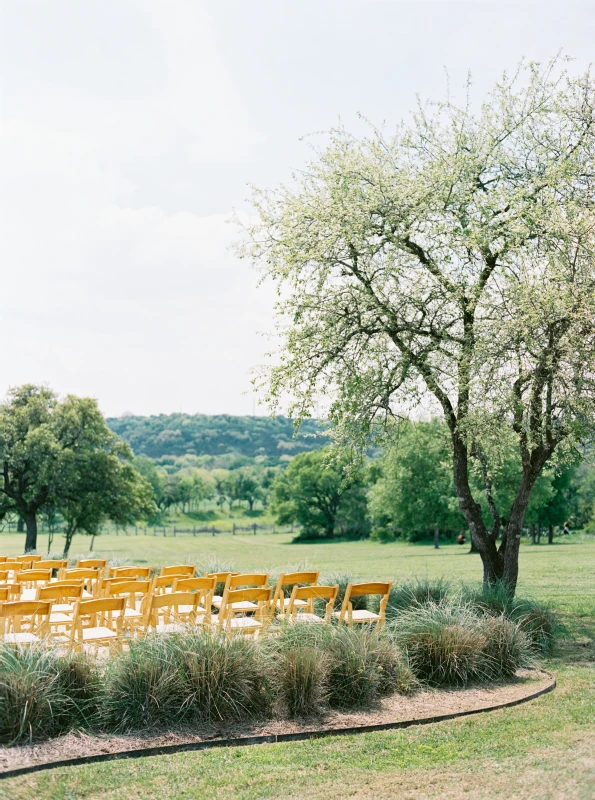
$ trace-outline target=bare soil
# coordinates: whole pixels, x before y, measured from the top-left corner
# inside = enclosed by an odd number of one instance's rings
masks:
[[[394,695],[384,699],[378,707],[371,710],[349,713],[333,711],[319,717],[297,720],[268,720],[256,723],[179,728],[174,731],[149,731],[142,734],[118,735],[92,735],[76,732],[44,742],[0,748],[0,773],[23,767],[82,757],[164,746],[258,736],[331,730],[411,721],[484,709],[520,700],[541,690],[551,683],[551,676],[539,670],[520,670],[513,682],[485,687],[444,690],[425,689],[411,696]]]

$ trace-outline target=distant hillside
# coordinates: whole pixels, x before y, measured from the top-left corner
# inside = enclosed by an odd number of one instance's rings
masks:
[[[221,455],[227,453],[235,453],[250,457],[262,456],[273,457],[292,455],[321,447],[328,440],[320,434],[320,427],[316,420],[308,420],[301,427],[299,437],[293,441],[293,422],[284,416],[273,419],[266,417],[244,417],[225,415],[208,416],[199,414],[192,415],[176,414],[145,417],[139,416],[125,416],[117,418],[108,418],[107,423],[113,431],[129,442],[136,455],[144,455],[154,459],[165,456],[202,455]]]

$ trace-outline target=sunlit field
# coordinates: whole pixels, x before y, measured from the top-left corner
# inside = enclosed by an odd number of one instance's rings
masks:
[[[165,538],[161,535],[107,535],[95,538],[94,551],[101,556],[156,566],[180,562],[200,564],[214,559],[232,563],[239,571],[266,570],[271,572],[306,564],[325,573],[335,572],[350,573],[356,578],[406,580],[415,577],[445,577],[455,582],[477,582],[482,579],[480,556],[469,553],[469,545],[444,544],[436,551],[430,543],[417,544],[397,543],[381,544],[370,540],[313,544],[294,544],[290,534],[259,534],[221,534],[214,536],[206,534],[169,536]],[[595,601],[595,537],[576,534],[569,537],[558,538],[553,545],[542,544],[535,547],[524,541],[521,549],[518,593],[549,603],[562,610],[589,608]],[[23,534],[1,534],[0,539],[0,552],[11,555],[23,552]],[[87,554],[90,538],[79,536],[73,542],[71,556]],[[63,540],[57,535],[52,550],[57,553]],[[45,536],[39,536],[39,552],[44,552]]]

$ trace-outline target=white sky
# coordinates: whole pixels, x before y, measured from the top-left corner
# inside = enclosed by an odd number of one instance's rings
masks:
[[[479,98],[506,67],[512,69],[522,56],[545,61],[560,49],[577,59],[576,69],[583,69],[595,55],[595,2],[402,2],[375,0],[0,0],[0,217],[1,297],[0,394],[22,382],[47,382],[59,392],[95,396],[106,415],[184,412],[252,414],[253,406],[249,371],[262,361],[268,343],[259,333],[272,328],[272,289],[258,288],[256,274],[228,251],[235,232],[228,220],[233,208],[244,210],[248,182],[266,186],[282,182],[310,156],[299,136],[328,129],[339,120],[355,128],[358,110],[375,123],[393,122],[409,114],[416,96],[444,97],[446,66],[455,89],[471,68]]]

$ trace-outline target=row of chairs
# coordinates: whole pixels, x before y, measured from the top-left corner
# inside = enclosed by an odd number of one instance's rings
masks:
[[[381,627],[384,623],[391,583],[349,584],[340,610],[335,610],[338,586],[318,586],[318,572],[299,572],[280,575],[274,591],[268,584],[268,574],[213,573],[195,578],[195,566],[179,565],[162,568],[160,575],[150,578],[150,569],[143,567],[116,567],[108,570],[105,562],[97,560],[97,564],[69,569],[63,565],[44,568],[19,570],[13,574],[14,582],[2,584],[0,575],[0,635],[7,641],[26,642],[46,638],[80,649],[87,645],[102,646],[111,642],[121,643],[125,635],[141,635],[150,630],[171,632],[185,625],[207,625],[227,631],[258,635],[275,617],[300,622],[327,623],[335,619],[339,625],[365,623]],[[364,595],[380,595],[379,612],[353,608],[353,598]],[[20,588],[27,595],[17,599],[16,594]],[[224,587],[220,596],[215,591],[217,584]],[[50,577],[58,570],[57,577]]]

